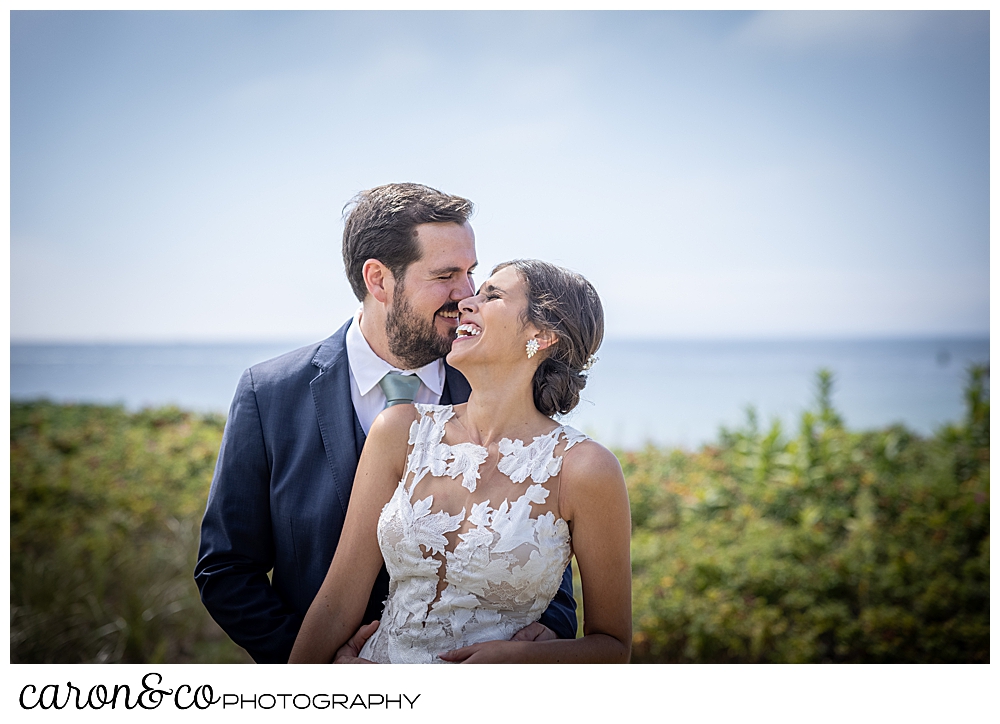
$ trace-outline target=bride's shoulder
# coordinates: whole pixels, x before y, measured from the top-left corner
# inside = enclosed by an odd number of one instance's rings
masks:
[[[610,521],[616,512],[626,511],[623,520],[627,520],[628,496],[621,465],[613,452],[590,438],[586,438],[564,453],[561,474],[562,482],[560,488],[560,508],[565,519],[578,522],[582,520],[597,520]]]
[[[563,456],[562,471],[563,479],[576,485],[599,485],[625,483],[620,463],[614,453],[596,441],[568,427],[577,436],[567,433],[567,444]]]
[[[422,414],[413,404],[401,404],[389,407],[380,412],[373,423],[367,436],[366,447],[373,442],[377,443],[382,442],[392,444],[401,438],[408,439],[410,427]]]

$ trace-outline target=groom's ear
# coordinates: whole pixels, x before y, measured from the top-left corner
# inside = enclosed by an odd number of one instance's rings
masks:
[[[394,279],[390,270],[380,261],[376,259],[368,259],[363,266],[363,276],[367,290],[377,301],[383,304],[388,303],[389,295],[394,285]]]

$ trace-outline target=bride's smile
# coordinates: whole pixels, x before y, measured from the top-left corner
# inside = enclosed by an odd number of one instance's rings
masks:
[[[452,344],[452,351],[447,357],[448,363],[464,372],[468,365],[477,362],[518,362],[528,360],[524,347],[529,340],[538,336],[539,330],[524,318],[528,302],[524,281],[513,267],[502,268],[485,281],[476,295],[463,300],[459,304],[460,315],[456,338]],[[539,350],[548,347],[548,340],[539,338]]]

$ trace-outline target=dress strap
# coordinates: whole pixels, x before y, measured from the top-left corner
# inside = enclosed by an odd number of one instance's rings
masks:
[[[445,460],[440,449],[446,423],[453,417],[454,411],[452,405],[415,404],[420,417],[411,424],[408,441],[412,448],[408,456],[404,479],[412,472],[414,476],[411,486],[415,484],[429,472],[435,475],[444,474]]]
[[[590,440],[589,436],[581,432],[570,426],[566,426],[564,425],[559,428],[561,435],[566,438],[567,443],[564,449],[564,452],[570,449],[579,442]]]
[[[563,455],[555,456],[555,449],[563,436],[567,441],[563,453],[579,442],[589,439],[586,435],[568,426],[560,426],[546,434],[535,437],[526,447],[521,440],[502,439],[499,445],[501,457],[498,470],[508,476],[515,483],[521,483],[530,477],[534,483],[544,483],[560,472]]]

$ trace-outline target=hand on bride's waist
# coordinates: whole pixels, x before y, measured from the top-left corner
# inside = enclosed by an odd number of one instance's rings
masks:
[[[375,662],[360,657],[360,652],[366,642],[373,634],[377,629],[380,624],[377,620],[361,627],[352,638],[347,641],[337,652],[332,663],[339,664],[374,664]]]
[[[545,625],[537,622],[533,622],[519,631],[508,641],[492,641],[475,644],[441,654],[440,658],[445,661],[455,663],[517,663],[523,661],[524,645],[533,642],[538,642],[558,639],[557,635]]]

